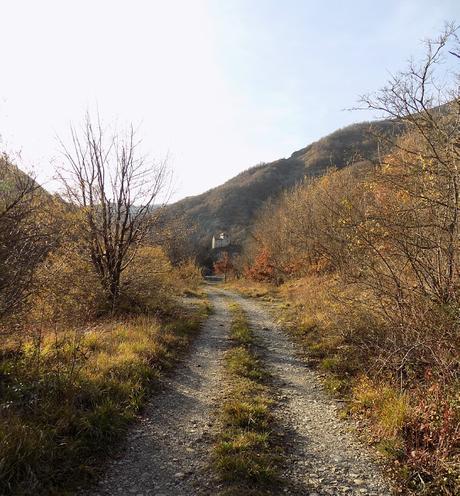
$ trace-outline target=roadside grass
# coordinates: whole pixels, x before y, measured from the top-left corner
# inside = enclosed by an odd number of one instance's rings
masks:
[[[184,289],[182,293],[184,297],[191,298],[196,298],[201,299],[206,298],[206,293],[202,288],[198,287],[197,289],[192,289],[188,288]]]
[[[66,495],[91,480],[97,472],[98,463],[114,450],[148,399],[160,375],[174,365],[180,354],[185,351],[207,313],[207,306],[204,302],[193,309],[177,310],[167,318],[160,320],[156,316],[137,315],[114,321],[103,321],[90,330],[77,332],[44,333],[41,339],[25,339],[20,346],[3,345],[0,356],[0,495]]]
[[[344,285],[338,278],[331,275],[313,275],[284,284],[278,290],[278,295],[288,304],[279,306],[281,320],[284,328],[290,332],[311,364],[321,372],[323,385],[331,394],[345,400],[342,416],[353,416],[362,427],[361,431],[383,456],[401,495],[452,496],[460,493],[460,389],[458,379],[454,380],[450,376],[442,377],[435,364],[424,373],[417,372],[409,362],[406,368],[408,381],[404,388],[401,387],[401,375],[395,376],[386,371],[380,371],[381,357],[373,345],[384,342],[385,324],[375,309],[378,305],[363,288]]]
[[[271,411],[273,404],[268,383],[269,377],[255,351],[255,340],[244,313],[238,305],[232,305],[231,348],[226,352],[225,363],[228,385],[222,405],[219,412],[220,428],[214,450],[214,467],[220,478],[224,483],[224,488],[219,494],[227,496],[237,495],[242,496],[254,496],[272,494],[280,485],[279,473],[280,451],[276,445],[273,429],[273,419]]]
[[[238,292],[244,296],[260,299],[264,301],[268,301],[272,302],[277,300],[278,296],[278,291],[276,287],[268,283],[258,282],[247,279],[239,278],[241,279],[234,279],[227,282],[225,286]]]

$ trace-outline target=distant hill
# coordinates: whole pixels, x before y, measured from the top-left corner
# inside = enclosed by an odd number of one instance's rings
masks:
[[[27,191],[31,190],[35,191],[35,194],[49,196],[48,192],[36,182],[33,176],[28,174],[20,169],[14,164],[9,161],[7,155],[0,155],[0,194],[3,200],[7,202],[7,197],[10,195],[16,196],[18,191]]]
[[[205,252],[211,245],[212,234],[223,230],[229,233],[233,243],[242,243],[246,238],[255,215],[264,202],[279,195],[282,190],[292,187],[307,176],[313,177],[321,175],[331,168],[342,168],[352,163],[375,159],[377,154],[378,136],[387,135],[396,131],[394,124],[389,121],[377,121],[372,123],[359,123],[341,129],[293,153],[289,158],[255,166],[243,172],[221,185],[197,196],[188,197],[165,208],[165,215],[173,217],[182,217],[187,225],[195,225],[194,241],[199,252]]]

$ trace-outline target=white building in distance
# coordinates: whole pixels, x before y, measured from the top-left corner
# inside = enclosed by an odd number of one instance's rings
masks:
[[[221,248],[222,248],[226,247],[230,245],[230,239],[227,233],[223,232],[222,232],[217,235],[213,235],[212,242],[212,249]]]

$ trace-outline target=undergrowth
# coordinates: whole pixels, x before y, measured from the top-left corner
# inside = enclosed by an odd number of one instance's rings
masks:
[[[357,418],[369,439],[384,457],[399,486],[399,493],[410,495],[454,496],[460,493],[460,384],[449,376],[443,377],[434,366],[417,369],[410,361],[396,376],[389,371],[386,348],[388,341],[384,341],[391,331],[373,310],[373,300],[364,292],[343,285],[341,281],[329,276],[312,276],[291,282],[278,289],[278,294],[290,304],[282,308],[282,320],[304,350],[310,362],[322,372],[324,385],[333,394],[346,400],[346,413]]]
[[[214,452],[214,466],[224,484],[224,489],[220,494],[225,495],[254,496],[272,494],[279,486],[279,462],[280,458],[272,429],[273,418],[271,412],[272,402],[268,381],[268,375],[255,351],[254,337],[243,311],[238,305],[232,305],[233,317],[231,331],[232,347],[226,352],[225,365],[227,374],[228,386],[219,414],[221,428],[218,434]]]
[[[180,353],[186,349],[206,313],[204,304],[191,311],[178,310],[166,320],[144,315],[127,317],[122,320],[104,322],[86,331],[46,333],[39,338],[27,339],[19,346],[3,347],[0,358],[0,495],[65,495],[91,479],[97,471],[98,462],[113,450],[145,403],[162,372],[172,366]]]
[[[249,279],[239,278],[241,279],[234,279],[228,282],[227,282],[225,286],[236,291],[245,296],[253,298],[257,298],[266,301],[276,301],[277,288],[268,283],[259,282],[253,281]]]

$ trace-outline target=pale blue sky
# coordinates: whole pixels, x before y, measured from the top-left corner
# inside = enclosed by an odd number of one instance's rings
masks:
[[[171,166],[175,175],[175,199],[201,192],[220,183],[256,163],[288,156],[294,151],[344,125],[371,118],[369,114],[342,110],[354,106],[360,94],[372,91],[383,85],[389,74],[403,68],[408,58],[420,52],[422,39],[437,34],[446,20],[460,21],[460,0],[351,0],[347,1],[331,0],[125,0],[0,0],[2,63],[2,77],[0,81],[0,147],[13,155],[23,168],[34,168],[39,178],[52,188],[52,163],[60,162],[55,135],[66,138],[69,122],[78,123],[87,109],[98,109],[105,121],[141,123],[140,131],[146,150],[159,159],[169,152]]]

